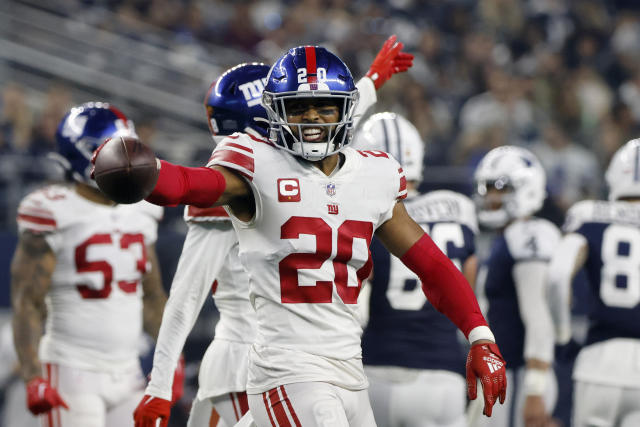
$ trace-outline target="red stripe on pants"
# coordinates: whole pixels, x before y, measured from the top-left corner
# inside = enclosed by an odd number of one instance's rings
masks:
[[[296,426],[297,427],[301,427],[301,424],[289,399],[285,389],[283,385],[282,387],[281,385],[280,390],[283,396],[283,399],[293,419]]]
[[[284,408],[283,403],[278,394],[277,388],[273,388],[268,393],[269,401],[274,413],[279,426],[286,427],[292,427],[289,421]]]
[[[237,399],[238,398],[241,415],[241,417],[245,415],[249,410],[248,399],[246,392],[238,392],[240,393],[236,393]]]
[[[269,406],[269,404],[267,400],[267,394],[265,391],[263,394],[262,392],[263,399],[265,406],[266,411],[269,419],[271,423],[272,427],[276,427],[276,425],[273,419],[271,414],[271,410]]]

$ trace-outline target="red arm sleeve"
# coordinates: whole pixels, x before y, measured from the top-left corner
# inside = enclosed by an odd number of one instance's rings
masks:
[[[208,167],[189,168],[173,164],[162,160],[158,180],[153,191],[146,199],[150,203],[163,206],[174,206],[178,204],[184,204],[204,208],[212,206],[222,194],[226,186],[226,181],[221,173]]]
[[[402,257],[401,261],[410,269],[419,276],[422,282],[422,288],[428,300],[436,309],[444,314],[468,337],[471,330],[478,326],[486,326],[487,324],[480,310],[476,297],[468,283],[462,274],[446,256],[435,244],[428,235],[424,234]]]

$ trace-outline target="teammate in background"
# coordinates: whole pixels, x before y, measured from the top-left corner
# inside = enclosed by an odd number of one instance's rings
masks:
[[[628,142],[616,152],[611,161],[605,176],[609,189],[609,201],[580,201],[569,209],[564,227],[565,235],[553,256],[549,274],[551,298],[556,304],[553,311],[557,334],[561,342],[567,342],[571,336],[569,300],[573,278],[577,271],[584,267],[588,276],[589,288],[589,327],[585,345],[579,352],[573,371],[574,395],[572,425],[577,427],[598,426],[613,426],[628,427],[640,425],[640,305],[640,203],[640,183],[638,179],[640,138]]]
[[[154,361],[152,379],[146,391],[146,395],[168,399],[171,386],[169,373],[185,341],[210,290],[220,314],[214,339],[203,357],[199,375],[199,391],[193,403],[188,426],[209,425],[214,408],[224,424],[233,425],[248,411],[246,391],[249,346],[254,342],[256,322],[254,310],[249,301],[249,277],[242,267],[238,255],[238,242],[228,214],[222,207],[206,209],[189,206],[184,209],[188,232],[166,306]],[[254,63],[235,66],[224,73],[210,88],[205,98],[205,106],[209,127],[215,144],[236,132],[244,132],[257,138],[265,138],[268,130],[267,114],[260,102],[269,69],[265,64]],[[395,36],[391,36],[384,44],[371,68],[385,78],[377,78],[377,85],[367,76],[357,83],[360,93],[359,116],[376,101],[375,91],[394,73],[406,70],[411,64],[412,56],[401,51],[402,44],[396,42]],[[143,425],[146,418],[156,419],[156,413],[147,414],[143,408],[135,414],[137,425]],[[203,257],[211,260],[206,263],[202,262]]]
[[[370,426],[375,424],[367,393],[360,344],[361,328],[357,318],[357,299],[363,277],[368,277],[371,267],[368,249],[374,230],[383,243],[421,277],[429,299],[452,319],[472,342],[468,360],[469,394],[475,399],[476,379],[481,377],[486,400],[485,414],[490,415],[494,402],[505,397],[504,362],[465,278],[409,216],[400,201],[407,195],[404,175],[398,163],[384,152],[360,153],[349,147],[358,92],[348,69],[338,57],[320,47],[307,46],[290,49],[270,69],[262,100],[268,114],[270,127],[269,140],[238,133],[224,139],[214,151],[207,168],[187,168],[161,161],[158,183],[147,200],[163,205],[182,203],[198,206],[227,205],[239,240],[239,257],[250,275],[250,298],[257,314],[257,337],[250,350],[247,390],[250,411],[257,426],[288,425]],[[147,396],[138,409],[162,410],[167,401]]]
[[[12,278],[13,332],[22,377],[27,385],[27,406],[33,414],[43,414],[44,423],[49,426],[92,427],[131,425],[131,413],[142,393],[144,382],[138,358],[138,349],[143,329],[153,337],[157,336],[166,296],[162,286],[154,245],[157,235],[157,223],[161,218],[163,209],[145,202],[133,205],[115,205],[101,193],[89,176],[91,153],[106,137],[135,136],[133,123],[110,104],[95,102],[72,108],[60,123],[57,132],[57,158],[73,183],[68,185],[50,185],[27,195],[20,204],[18,211],[19,242],[11,267]],[[42,330],[46,319],[44,336]]]
[[[467,425],[465,415],[465,380],[463,376],[464,352],[457,336],[456,327],[427,301],[421,289],[419,277],[388,252],[378,240],[374,239],[371,246],[373,270],[368,323],[362,337],[363,360],[370,385],[369,394],[376,421],[379,426],[439,426],[462,427]],[[361,150],[378,150],[387,152],[397,159],[405,173],[408,197],[404,202],[408,213],[430,236],[438,246],[464,274],[470,284],[474,285],[477,265],[474,237],[478,230],[475,208],[472,201],[464,195],[444,190],[419,195],[416,188],[422,180],[424,144],[416,128],[402,116],[392,113],[378,113],[369,118],[355,138],[354,147]]]
[[[483,264],[478,277],[478,291],[485,294],[488,302],[487,317],[509,367],[507,374],[509,383],[518,386],[513,388],[505,406],[499,407],[490,423],[485,419],[478,419],[475,425],[507,426],[539,426],[548,422],[557,398],[557,385],[551,365],[554,353],[553,325],[546,297],[546,277],[549,260],[560,239],[560,231],[551,222],[532,216],[541,208],[546,195],[544,170],[536,157],[526,149],[512,146],[503,146],[491,150],[480,162],[474,174],[479,223],[500,233],[492,243],[489,257]]]

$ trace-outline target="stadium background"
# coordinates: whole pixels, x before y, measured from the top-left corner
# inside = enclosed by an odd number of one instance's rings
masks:
[[[547,170],[549,196],[541,215],[560,225],[566,208],[578,200],[606,196],[602,173],[614,151],[626,141],[640,134],[640,2],[629,0],[394,0],[386,2],[369,0],[238,1],[192,0],[5,0],[0,3],[0,325],[9,322],[9,265],[16,243],[15,211],[23,195],[57,176],[45,154],[55,147],[55,126],[71,105],[92,100],[109,100],[134,120],[140,138],[167,160],[195,166],[205,162],[212,148],[201,100],[212,81],[228,67],[244,61],[262,61],[269,64],[291,46],[321,43],[346,61],[356,78],[363,75],[387,36],[394,33],[417,58],[409,73],[395,76],[378,94],[379,100],[372,112],[388,110],[403,114],[416,125],[426,143],[425,178],[420,189],[449,188],[471,195],[471,172],[483,154],[495,146],[511,144],[527,147],[537,153]],[[158,247],[165,287],[169,287],[186,229],[179,208],[168,209],[160,228]],[[190,384],[182,401],[187,406],[193,395],[199,358],[212,336],[216,312],[208,302],[185,350]],[[556,415],[566,423],[570,395],[563,393]],[[178,410],[171,424],[182,425]],[[1,385],[3,391],[12,379],[9,375]]]

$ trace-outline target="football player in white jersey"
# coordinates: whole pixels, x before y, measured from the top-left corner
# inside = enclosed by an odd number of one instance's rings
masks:
[[[22,200],[18,210],[19,243],[11,266],[14,341],[19,360],[21,374],[27,385],[27,406],[33,414],[43,414],[43,423],[48,426],[95,427],[132,425],[131,413],[142,393],[145,384],[137,354],[143,329],[153,337],[157,336],[166,295],[162,287],[154,246],[157,235],[157,224],[163,213],[162,208],[143,202],[132,205],[114,205],[95,185],[89,176],[91,153],[105,138],[115,136],[135,136],[133,125],[119,110],[109,104],[96,102],[73,107],[59,125],[57,133],[57,157],[74,183],[67,185],[51,185],[31,193]]]
[[[146,395],[167,399],[170,394],[171,385],[169,373],[210,290],[220,313],[214,339],[203,357],[199,375],[199,389],[191,410],[188,426],[208,425],[211,418],[219,415],[223,424],[233,425],[248,411],[246,391],[248,350],[255,337],[255,313],[249,301],[249,282],[238,256],[238,241],[229,216],[222,207],[206,209],[188,206],[185,210],[188,232],[164,314],[155,354],[153,371]],[[215,143],[236,132],[245,132],[259,138],[266,137],[268,129],[266,112],[260,102],[269,67],[258,63],[237,65],[225,72],[210,88],[205,98],[205,105],[209,127]],[[376,101],[376,90],[394,73],[404,71],[410,67],[413,56],[401,51],[403,45],[392,35],[384,44],[370,68],[386,77],[374,79],[365,76],[356,84],[361,94],[360,115]],[[142,410],[136,412],[136,422],[142,425],[147,414]],[[202,257],[208,257],[211,261],[203,264]]]
[[[605,427],[628,427],[640,425],[640,182],[640,138],[628,142],[616,152],[610,163],[605,176],[609,189],[609,201],[580,201],[569,209],[564,227],[565,234],[551,262],[549,279],[556,331],[560,342],[567,342],[571,336],[570,319],[570,297],[572,280],[577,271],[584,267],[589,281],[588,308],[589,327],[585,344],[578,354],[573,371],[574,387],[572,425],[578,427],[600,426]]]
[[[161,161],[158,182],[147,200],[163,205],[181,203],[204,207],[226,204],[239,240],[239,257],[249,274],[250,298],[257,315],[257,335],[250,349],[247,390],[250,412],[258,426],[304,425],[367,426],[375,424],[367,393],[360,344],[361,328],[356,314],[358,292],[371,267],[368,247],[375,231],[382,242],[421,278],[430,301],[452,319],[472,343],[468,359],[469,395],[476,398],[476,379],[481,377],[486,401],[485,412],[489,416],[496,400],[504,401],[506,390],[503,359],[465,278],[406,212],[401,200],[407,195],[405,177],[399,164],[386,153],[378,151],[357,151],[348,147],[353,129],[353,116],[358,93],[348,68],[340,59],[320,46],[304,46],[291,49],[271,67],[262,100],[269,117],[269,140],[238,133],[226,138],[216,147],[207,168],[188,168]],[[160,412],[167,405],[166,400],[149,396],[140,405]]]
[[[416,427],[439,426],[462,427],[467,425],[465,415],[466,399],[463,373],[464,357],[463,349],[458,340],[455,325],[430,305],[421,290],[419,278],[397,258],[390,255],[378,240],[374,239],[371,249],[374,264],[370,299],[359,303],[369,304],[369,320],[362,337],[363,359],[369,383],[369,393],[376,421],[379,426],[397,426]],[[460,268],[470,284],[474,285],[477,266],[474,238],[478,228],[474,204],[467,196],[450,191],[442,190],[420,195],[416,188],[422,180],[424,144],[416,128],[406,119],[398,114],[385,112],[372,115],[355,138],[354,147],[361,150],[376,150],[388,152],[400,163],[407,179],[408,198],[404,201],[408,214],[427,231],[439,248]]]
[[[492,243],[489,256],[483,263],[478,275],[477,291],[486,297],[488,304],[487,318],[508,365],[507,376],[510,383],[518,386],[511,388],[509,403],[497,409],[491,422],[479,417],[472,425],[511,426],[546,425],[557,400],[557,387],[552,367],[554,353],[554,337],[551,316],[546,297],[547,292],[546,277],[549,260],[560,239],[560,231],[549,221],[532,216],[541,208],[546,195],[544,171],[538,159],[526,149],[513,146],[503,146],[491,150],[480,162],[475,172],[476,194],[479,223],[498,232]]]

